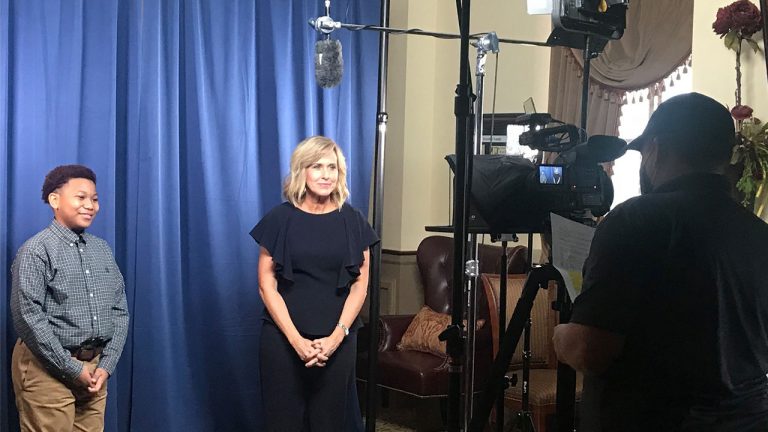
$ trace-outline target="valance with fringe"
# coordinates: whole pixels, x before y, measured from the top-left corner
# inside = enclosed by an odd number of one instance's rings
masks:
[[[608,43],[603,53],[591,62],[590,89],[587,130],[591,134],[618,135],[619,119],[622,105],[626,100],[627,92],[642,90],[649,98],[660,94],[665,85],[665,77],[686,71],[690,61],[692,41],[693,13],[693,0],[666,1],[662,0],[634,0],[630,4],[627,16],[627,29],[622,39]],[[550,67],[549,102],[549,112],[556,118],[569,123],[579,124],[582,83],[583,63],[581,50],[558,47],[552,49]]]

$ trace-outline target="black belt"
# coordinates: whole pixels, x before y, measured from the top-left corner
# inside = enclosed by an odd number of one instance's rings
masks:
[[[70,352],[72,356],[82,361],[90,361],[102,353],[104,348],[109,341],[110,340],[99,337],[90,337],[77,346],[69,346],[63,347]]]

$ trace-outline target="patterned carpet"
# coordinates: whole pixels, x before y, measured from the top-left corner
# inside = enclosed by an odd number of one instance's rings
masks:
[[[376,422],[376,432],[414,432],[418,430],[413,428],[412,425],[401,424],[400,422],[392,421],[388,419],[377,419]]]
[[[422,400],[399,394],[396,392],[390,392],[390,399],[387,407],[379,406],[377,410],[376,432],[436,432],[445,430],[441,417],[439,404],[439,400]]]
[[[442,419],[438,400],[421,400],[417,398],[413,398],[394,392],[390,392],[390,399],[388,407],[379,406],[377,411],[376,432],[442,432],[446,430]],[[513,412],[506,410],[506,425],[514,416]],[[503,430],[512,430],[511,426],[507,425]],[[487,426],[487,430],[496,430],[491,426]],[[361,412],[365,413],[364,406]]]
[[[377,420],[376,427],[376,431],[385,432],[414,432],[418,430],[407,426],[395,423],[390,422],[385,420]]]

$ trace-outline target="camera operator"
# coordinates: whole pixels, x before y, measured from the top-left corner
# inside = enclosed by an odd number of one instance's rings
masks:
[[[642,135],[628,146],[642,153],[641,195],[618,206],[598,226],[584,270],[583,292],[575,299],[571,323],[556,326],[554,341],[558,359],[585,374],[579,431],[768,431],[768,260],[768,225],[737,203],[732,197],[730,183],[723,174],[729,163],[735,135],[733,121],[727,108],[707,96],[692,93],[671,98],[656,109]]]

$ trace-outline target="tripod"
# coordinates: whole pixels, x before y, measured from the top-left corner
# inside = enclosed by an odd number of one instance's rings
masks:
[[[529,406],[529,378],[531,353],[530,344],[530,332],[531,322],[529,318],[524,329],[523,340],[522,395],[521,409],[510,422],[511,430],[517,432],[531,432],[535,430]],[[502,239],[502,253],[500,267],[499,314],[499,324],[506,323],[507,285],[507,239]],[[499,397],[496,401],[496,419],[497,431],[502,432],[507,429],[504,419],[504,397]],[[533,254],[533,244],[532,233],[528,233],[528,246],[526,272],[530,272]],[[511,386],[515,386],[519,381],[516,373],[510,377],[504,376],[502,387],[502,392]],[[501,324],[499,330],[498,341],[503,341],[505,337],[505,327]],[[512,237],[517,242],[517,235]]]
[[[503,378],[507,368],[526,326],[530,320],[530,315],[536,295],[540,287],[547,287],[549,281],[556,281],[559,289],[558,299],[562,298],[561,293],[565,285],[562,276],[553,266],[549,264],[533,268],[528,275],[522,293],[513,313],[511,319],[501,343],[499,352],[492,366],[485,389],[481,396],[479,404],[470,422],[468,431],[479,432],[483,431],[494,403],[502,394],[504,383]],[[558,368],[558,400],[561,396],[561,388],[566,389],[573,388],[574,392],[569,393],[572,400],[575,390],[575,373],[562,373]],[[517,429],[521,431],[533,430],[529,412],[527,419],[524,411],[521,416],[521,427],[527,427],[530,423],[530,429]],[[567,424],[559,419],[558,424]],[[562,396],[567,397],[564,391]]]

